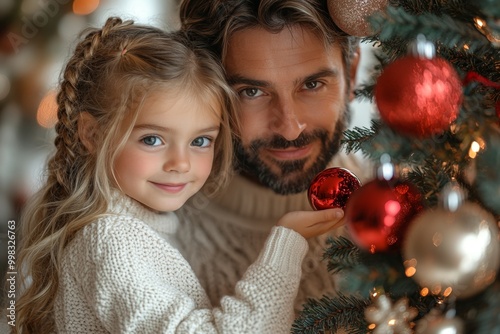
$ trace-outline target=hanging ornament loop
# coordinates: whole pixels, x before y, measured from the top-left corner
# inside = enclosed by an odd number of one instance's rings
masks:
[[[380,160],[380,164],[377,168],[377,173],[376,173],[379,180],[384,180],[388,181],[394,178],[396,171],[394,164],[392,164],[390,156],[386,153],[385,153],[381,155]]]
[[[408,53],[418,58],[425,59],[431,59],[435,58],[436,53],[434,44],[426,39],[426,37],[422,34],[418,34],[415,40],[409,44],[408,49]]]
[[[436,55],[436,48],[432,42],[427,40],[423,34],[418,34],[416,39],[408,45],[408,53],[418,58],[425,59],[433,59]]]
[[[452,181],[446,185],[442,190],[440,200],[440,204],[442,208],[450,212],[454,212],[458,210],[458,208],[462,205],[466,198],[466,192],[456,181]]]

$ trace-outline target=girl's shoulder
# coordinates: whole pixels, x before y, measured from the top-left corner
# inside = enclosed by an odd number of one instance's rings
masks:
[[[128,263],[131,266],[147,263],[165,267],[174,264],[179,266],[186,267],[185,260],[177,248],[170,242],[164,238],[143,221],[135,217],[113,214],[109,214],[82,228],[65,248],[62,263],[65,271],[76,274],[84,268],[102,268],[109,267],[116,271],[124,269],[116,268]],[[169,261],[169,264],[156,264],[159,260]]]
[[[144,249],[148,249],[152,253],[171,253],[176,256],[177,250],[173,241],[178,223],[177,217],[174,212],[158,213],[150,210],[138,202],[126,196],[114,194],[108,204],[108,210],[76,233],[73,239],[68,245],[65,251],[67,258],[84,257],[95,260],[118,253],[124,254],[129,253],[142,253]],[[157,226],[161,226],[162,230]]]
[[[113,213],[107,213],[95,221],[87,225],[77,232],[75,236],[66,249],[66,253],[74,256],[81,252],[88,252],[91,257],[95,256],[99,253],[111,251],[115,249],[123,251],[135,251],[138,249],[154,249],[163,252],[177,251],[174,246],[163,237],[143,220],[138,217]],[[173,213],[171,213],[165,216],[167,225],[169,219]]]
[[[95,240],[95,243],[106,243],[112,240],[128,240],[132,238],[137,242],[165,242],[165,240],[144,220],[138,217],[116,213],[107,213],[92,223],[84,227],[80,232],[80,238],[87,240]],[[165,225],[169,223],[168,221],[170,217],[166,217]]]

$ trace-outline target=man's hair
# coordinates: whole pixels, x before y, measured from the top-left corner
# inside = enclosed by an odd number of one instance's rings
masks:
[[[297,25],[310,29],[320,38],[327,47],[336,43],[342,48],[344,67],[349,68],[351,63],[351,59],[358,44],[358,39],[346,34],[335,25],[329,14],[326,0],[182,0],[180,8],[181,29],[187,32],[191,38],[199,41],[220,57],[221,61],[224,62],[230,38],[235,32],[245,29],[259,27],[273,33],[278,33],[284,29]]]

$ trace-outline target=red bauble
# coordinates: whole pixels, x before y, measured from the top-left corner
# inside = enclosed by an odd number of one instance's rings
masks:
[[[410,183],[394,179],[390,181],[376,179],[368,183],[355,192],[351,198],[345,212],[345,221],[351,234],[352,239],[358,246],[371,252],[397,251],[400,249],[403,236],[412,218],[423,209],[422,197],[419,191]]]
[[[461,82],[454,68],[446,61],[440,58],[428,59],[409,56],[397,60],[385,68],[378,80],[374,92],[376,104],[379,110],[381,118],[393,129],[404,134],[417,137],[425,137],[444,132],[457,117],[462,99],[462,87]]]
[[[345,209],[348,200],[352,193],[361,186],[359,179],[351,172],[345,168],[333,167],[320,172],[312,181],[308,191],[308,195],[309,201],[313,209],[318,210],[333,208],[340,208]]]

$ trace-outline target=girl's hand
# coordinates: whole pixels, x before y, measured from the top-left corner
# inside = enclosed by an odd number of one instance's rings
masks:
[[[300,211],[290,212],[286,214],[278,221],[277,225],[289,228],[301,234],[306,239],[326,233],[328,231],[341,226],[345,223],[343,221],[344,214],[343,210],[338,208],[330,209],[314,211]]]

